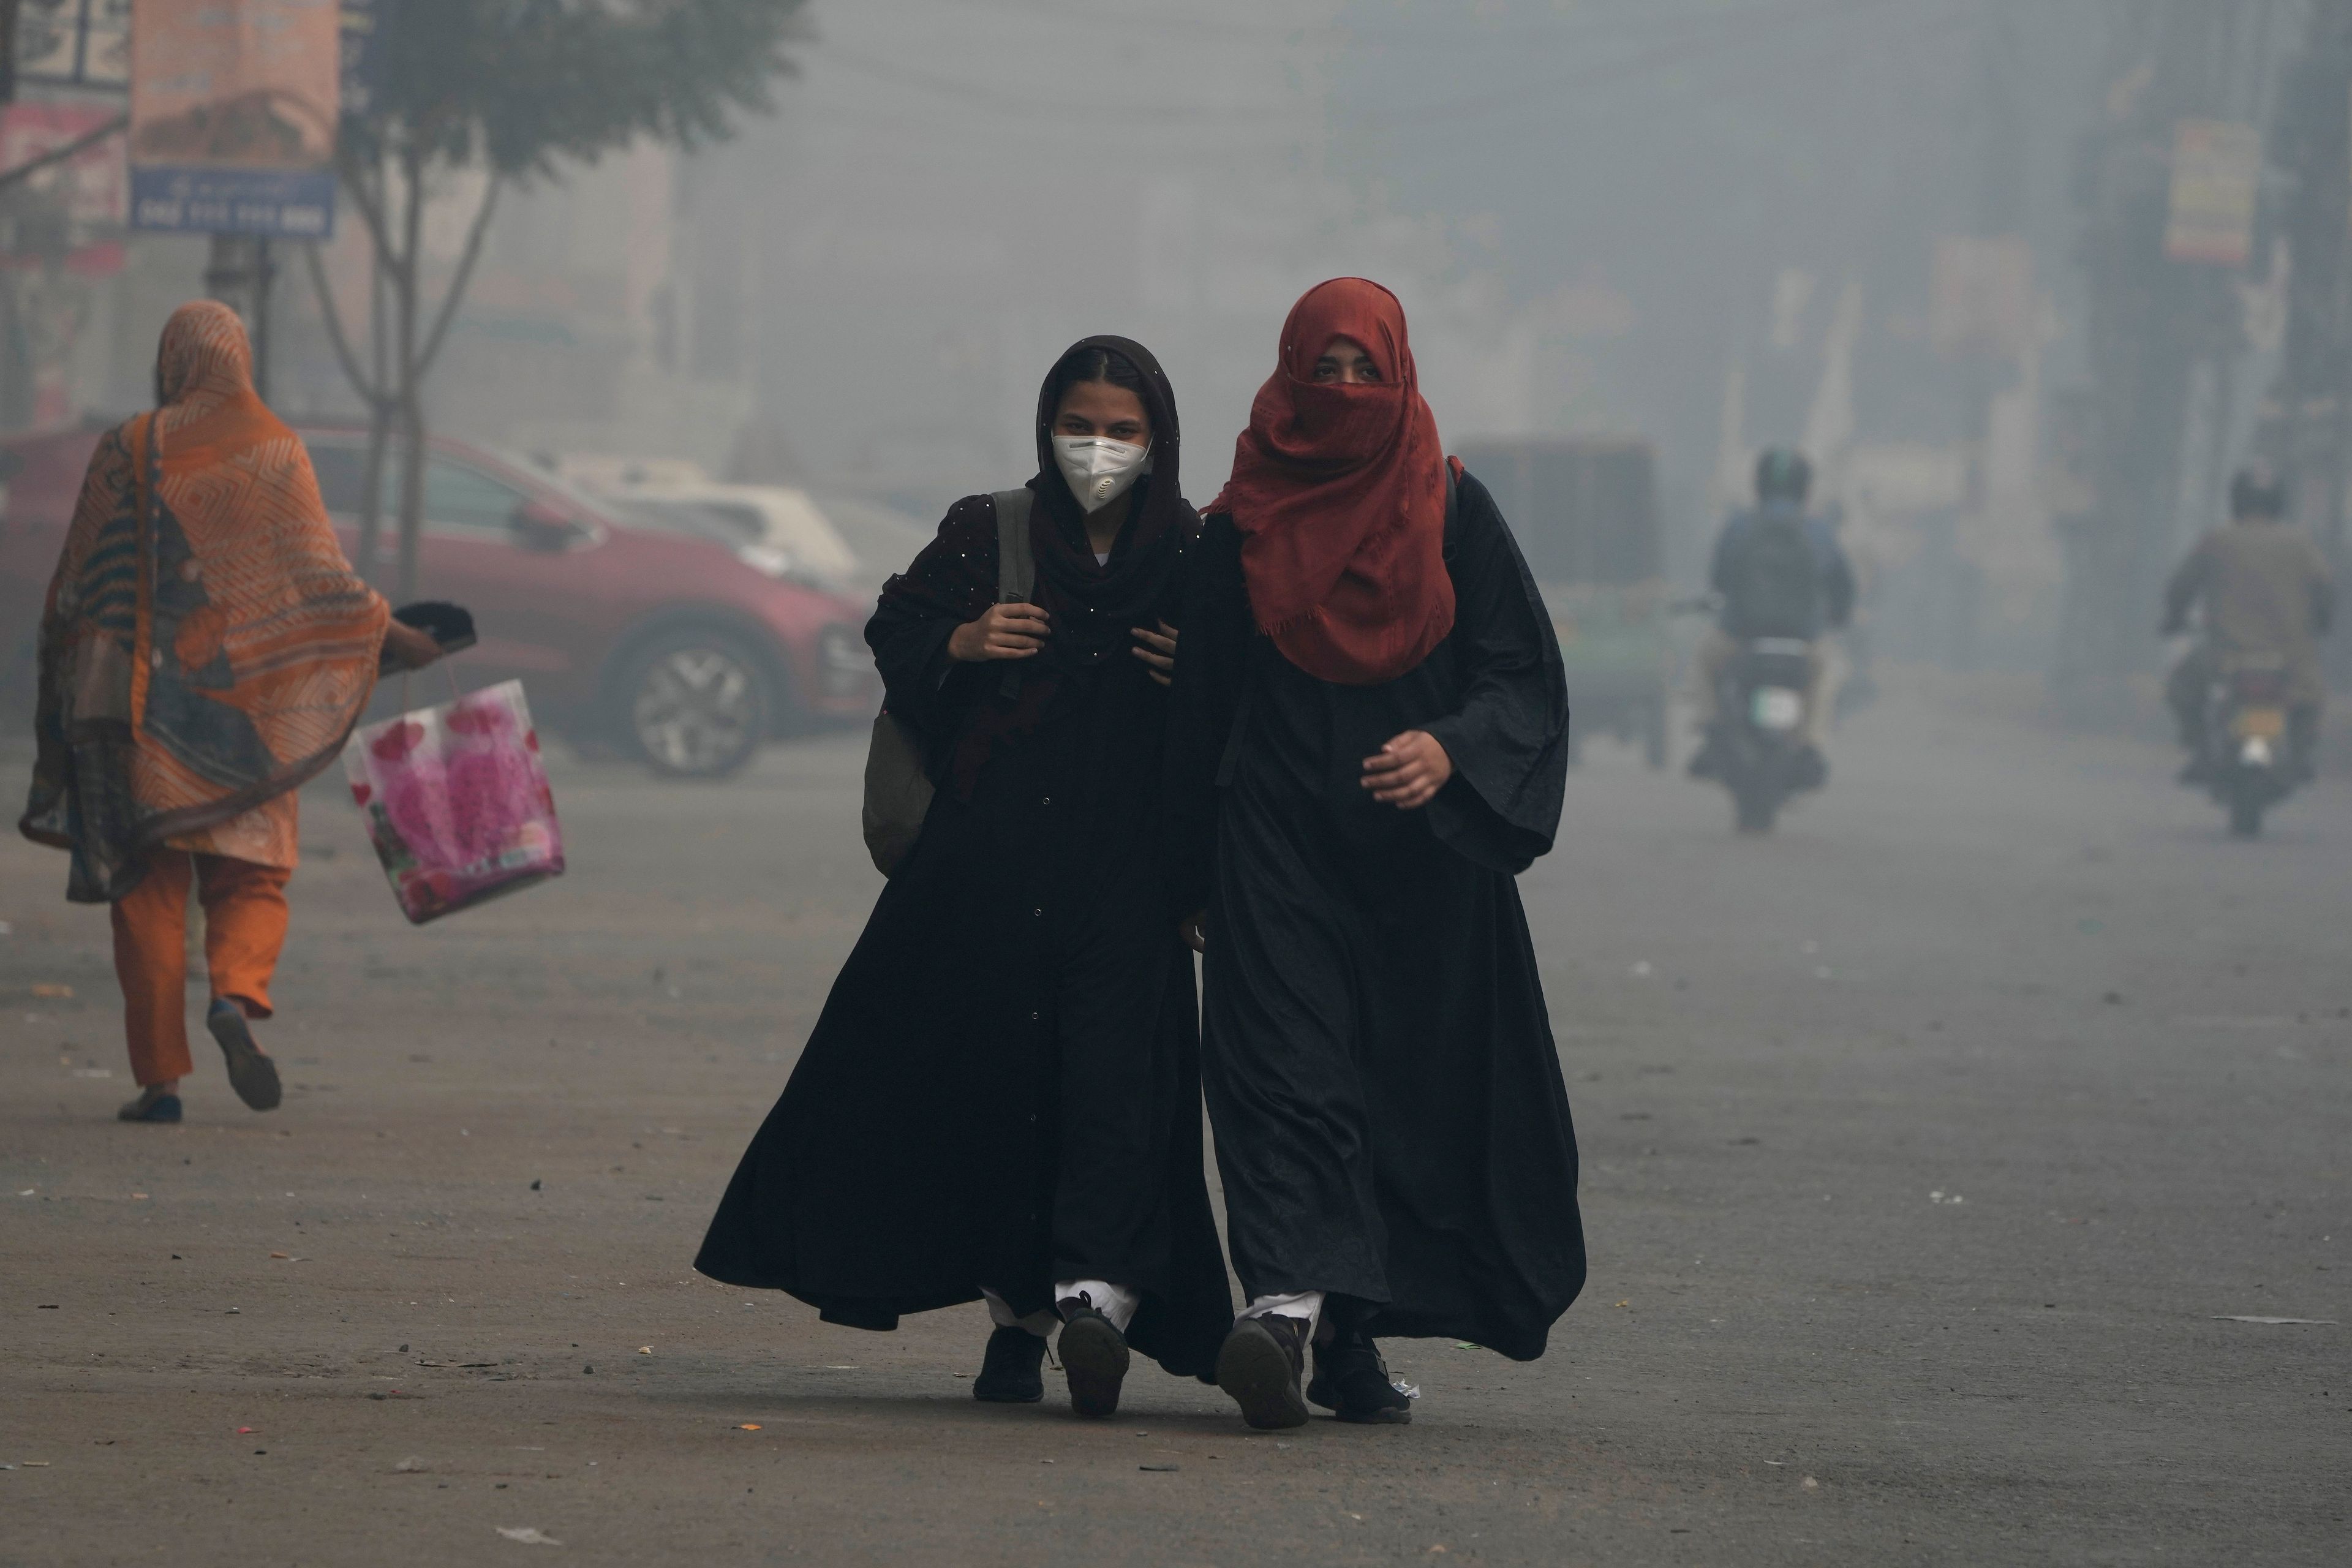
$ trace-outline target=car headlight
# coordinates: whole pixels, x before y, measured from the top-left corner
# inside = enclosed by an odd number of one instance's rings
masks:
[[[820,632],[816,641],[821,688],[830,696],[849,696],[862,689],[872,677],[872,660],[864,644],[848,627],[829,625]]]
[[[773,546],[762,544],[746,544],[737,547],[736,555],[740,562],[772,578],[783,579],[794,574],[794,563],[789,553]]]

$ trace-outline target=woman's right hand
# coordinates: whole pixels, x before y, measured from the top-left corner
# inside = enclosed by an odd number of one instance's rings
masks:
[[[1040,652],[1050,630],[1047,615],[1040,607],[1024,603],[998,603],[991,605],[981,616],[958,627],[949,637],[948,649],[951,658],[964,662],[1027,658]]]

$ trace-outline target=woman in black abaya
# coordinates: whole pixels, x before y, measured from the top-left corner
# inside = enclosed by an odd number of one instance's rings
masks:
[[[1034,604],[997,604],[999,518],[989,494],[959,501],[913,565],[888,584],[867,630],[892,712],[919,732],[937,792],[917,841],[883,891],[782,1097],[740,1164],[696,1261],[700,1271],[732,1284],[782,1289],[845,1325],[890,1330],[901,1315],[986,1298],[996,1324],[974,1392],[982,1400],[1035,1401],[1045,1335],[1058,1323],[1074,1408],[1097,1416],[1115,1411],[1130,1344],[1176,1373],[1208,1377],[1232,1309],[1202,1171],[1197,1028],[1190,958],[1169,921],[1162,871],[1162,751],[1179,561],[1199,527],[1179,488],[1180,428],[1169,384],[1150,353],[1123,338],[1094,337],[1072,347],[1047,377],[1037,412],[1038,475],[1029,482]]]
[[[1551,625],[1508,530],[1484,486],[1448,463],[1416,384],[1402,309],[1385,289],[1349,278],[1310,290],[1286,321],[1279,366],[1259,394],[1233,471],[1191,556],[1171,740],[1171,891],[1204,931],[1202,1065],[1234,1258],[1248,1305],[1219,1353],[1218,1379],[1254,1426],[1303,1424],[1309,1398],[1351,1421],[1403,1422],[1411,1406],[1390,1383],[1374,1335],[1454,1337],[1532,1360],[1586,1273],[1570,1111],[1515,875],[1550,847],[1560,812],[1569,719],[1563,669]],[[1299,1387],[1308,1342],[1316,1343],[1314,1383]]]

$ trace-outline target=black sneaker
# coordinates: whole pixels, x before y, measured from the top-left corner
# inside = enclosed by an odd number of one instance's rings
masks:
[[[282,1090],[275,1062],[257,1047],[241,1007],[225,998],[215,998],[205,1017],[208,1028],[223,1049],[232,1087],[241,1100],[255,1111],[266,1111],[279,1106]]]
[[[972,1394],[977,1401],[997,1403],[1038,1403],[1045,1394],[1040,1366],[1045,1351],[1045,1339],[1016,1326],[995,1328],[985,1349],[982,1370],[973,1382]]]
[[[1077,1415],[1105,1419],[1116,1413],[1123,1380],[1129,1366],[1130,1352],[1122,1333],[1107,1317],[1081,1298],[1060,1304],[1066,1321],[1059,1337],[1058,1355],[1067,1376],[1072,1409]]]
[[[1215,1364],[1218,1385],[1235,1400],[1249,1426],[1261,1430],[1289,1428],[1306,1425],[1310,1415],[1301,1393],[1304,1354],[1311,1325],[1305,1320],[1277,1313],[1239,1319],[1223,1343]]]
[[[1690,779],[1705,781],[1717,777],[1720,770],[1720,763],[1714,735],[1710,732],[1703,738],[1700,747],[1689,759],[1686,764],[1686,774]]]
[[[1338,1337],[1330,1343],[1315,1347],[1314,1375],[1306,1391],[1307,1399],[1333,1412],[1340,1421],[1362,1424],[1411,1424],[1412,1401],[1395,1385],[1374,1341],[1360,1332]]]

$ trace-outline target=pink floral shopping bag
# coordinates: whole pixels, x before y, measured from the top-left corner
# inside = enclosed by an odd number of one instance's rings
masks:
[[[404,915],[420,924],[563,872],[562,835],[520,682],[511,680],[359,730],[344,753],[348,776],[373,844]]]

